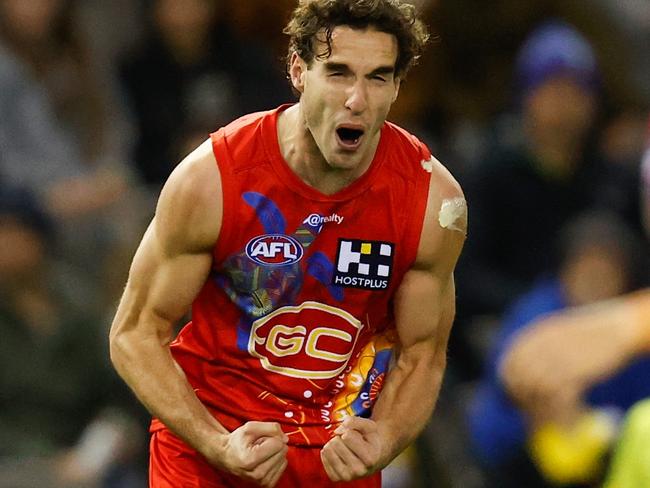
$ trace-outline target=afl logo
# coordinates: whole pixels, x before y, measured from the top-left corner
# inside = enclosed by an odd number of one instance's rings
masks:
[[[255,237],[248,242],[246,246],[246,253],[249,258],[256,263],[263,266],[280,266],[293,264],[299,261],[303,255],[303,248],[299,242],[294,238],[283,234],[268,234]]]

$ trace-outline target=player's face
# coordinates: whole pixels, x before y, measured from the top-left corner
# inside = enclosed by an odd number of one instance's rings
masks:
[[[398,93],[400,80],[395,76],[395,66],[398,50],[396,38],[392,35],[369,28],[365,30],[356,30],[346,26],[338,26],[332,32],[331,55],[323,59],[314,59],[309,68],[300,58],[294,57],[292,77],[295,86],[301,93],[300,104],[302,113],[308,132],[327,164],[333,168],[352,169],[370,161],[374,154],[379,138],[380,130]],[[317,53],[325,52],[327,44],[318,41]]]

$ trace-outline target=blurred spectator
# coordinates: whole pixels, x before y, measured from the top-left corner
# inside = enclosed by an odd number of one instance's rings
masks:
[[[501,376],[511,396],[533,417],[547,422],[538,431],[536,442],[531,446],[547,469],[570,474],[577,458],[583,465],[599,461],[597,444],[603,444],[603,434],[616,426],[601,413],[590,411],[584,403],[585,394],[595,385],[615,375],[631,363],[650,359],[650,288],[619,299],[599,302],[596,306],[584,307],[554,314],[540,320],[514,339],[504,356],[501,367]],[[620,437],[616,445],[605,484],[605,488],[634,488],[648,485],[650,477],[647,460],[649,450],[650,400],[646,399],[634,405],[627,414]],[[646,157],[643,162],[645,177],[641,181],[643,213],[650,214],[650,179],[648,173],[650,162]],[[631,384],[629,395],[648,394],[648,375],[644,374]],[[602,419],[589,427],[585,419],[596,419],[599,415]],[[645,221],[646,228],[650,232],[650,221]],[[544,409],[535,406],[545,405]]]
[[[140,40],[142,35],[141,0],[113,0],[109,2],[102,0],[85,0],[77,4],[79,27],[83,34],[84,40],[88,40],[89,47],[95,61],[101,60],[103,62],[95,64],[105,65],[109,70],[108,76],[112,77],[117,75],[115,66],[120,58]]]
[[[474,449],[487,468],[495,486],[546,486],[528,459],[527,443],[537,427],[549,420],[559,420],[552,415],[571,417],[575,412],[570,411],[566,402],[553,411],[551,403],[537,399],[523,407],[512,401],[503,385],[499,373],[499,366],[512,341],[544,315],[571,307],[581,306],[621,295],[638,285],[641,247],[636,235],[612,215],[595,213],[581,217],[569,224],[561,239],[563,254],[560,266],[554,276],[542,279],[513,305],[505,316],[485,372],[470,407],[469,423]],[[650,383],[645,380],[650,374],[650,359],[632,366],[613,378],[600,382],[588,391],[585,400],[592,407],[616,407],[624,411],[638,400],[650,394]],[[536,357],[530,356],[527,360],[533,363]],[[581,468],[575,461],[576,472]]]
[[[521,113],[504,121],[507,131],[490,158],[479,166],[466,184],[466,192],[472,212],[468,243],[461,260],[458,277],[460,319],[485,314],[498,314],[542,272],[554,266],[553,241],[558,231],[569,219],[588,208],[597,207],[626,212],[638,204],[635,180],[621,177],[619,166],[605,164],[602,157],[595,150],[592,131],[598,110],[600,78],[594,53],[588,42],[569,25],[553,21],[542,25],[532,33],[519,52],[516,70]]]
[[[0,125],[3,154],[1,173],[10,182],[44,190],[44,202],[57,215],[69,216],[92,210],[115,198],[121,187],[120,175],[112,165],[119,167],[124,158],[125,146],[114,123],[117,111],[108,105],[106,87],[93,76],[94,64],[74,23],[73,6],[71,0],[5,0],[0,5],[0,81],[3,119]],[[95,171],[99,165],[105,173],[99,174]]]
[[[650,45],[650,10],[646,0],[588,0],[586,8],[590,10],[596,8],[602,9],[614,27],[623,34],[626,64],[629,72],[622,75],[630,78],[632,82],[631,90],[641,96],[646,105],[650,103],[650,85],[648,81],[650,77],[650,58],[647,53],[648,45]]]
[[[260,46],[235,37],[228,18],[227,3],[214,0],[152,0],[147,15],[151,24],[146,44],[125,62],[122,77],[137,122],[139,139],[136,148],[135,159],[139,172],[148,183],[161,185],[184,154],[222,124],[247,112],[264,110],[290,99],[288,84],[284,81],[281,63],[274,65],[269,54]]]
[[[611,412],[595,411],[583,403],[585,396],[594,385],[606,381],[626,367],[638,370],[641,357],[647,366],[650,355],[650,288],[620,298],[599,302],[595,305],[562,311],[542,318],[514,339],[502,362],[501,376],[509,392],[532,417],[542,421],[531,449],[550,473],[563,476],[570,476],[590,465],[602,465],[602,455],[616,430],[616,417],[611,417]],[[646,486],[650,472],[644,459],[650,447],[647,435],[647,405],[632,408],[620,445],[616,449],[609,487],[630,488]],[[646,374],[629,383],[630,397],[648,392],[648,376]],[[628,366],[636,360],[636,366]]]
[[[634,488],[647,485],[650,477],[647,465],[650,402],[641,400],[650,396],[650,288],[617,299],[596,301],[593,305],[573,307],[563,310],[559,299],[555,312],[532,320],[515,330],[504,330],[500,349],[493,359],[490,379],[484,381],[472,406],[471,423],[477,450],[492,468],[511,465],[516,456],[525,457],[521,438],[526,435],[530,455],[546,478],[556,484],[594,481],[606,466],[608,449],[615,449],[604,487],[610,488]],[[642,213],[650,214],[650,179],[648,173],[650,162],[646,156],[641,173]],[[601,271],[597,277],[584,270],[575,276],[589,289],[597,282],[609,287],[620,281]],[[617,434],[618,420],[625,412],[627,417],[617,444],[612,443]],[[505,449],[495,456],[489,456],[487,449],[492,442]],[[650,278],[647,261],[637,266],[641,278]],[[600,231],[591,236],[594,243],[601,243],[604,235]],[[610,232],[607,241],[618,240],[622,235],[618,232]],[[650,257],[646,241],[642,248],[646,258]],[[502,487],[506,477],[496,474]],[[506,437],[489,438],[499,431]],[[483,418],[479,416],[480,409],[486,407]],[[646,230],[650,230],[650,221],[646,221]],[[510,483],[518,483],[516,476]]]
[[[0,484],[14,488],[41,486],[59,487],[94,486],[120,470],[117,488],[135,488],[138,470],[132,464],[142,438],[130,429],[133,422],[118,406],[125,403],[126,391],[108,365],[106,335],[93,304],[92,285],[50,255],[49,251],[55,235],[52,225],[28,192],[9,190],[4,186],[0,193],[0,389]]]
[[[105,80],[96,79],[95,63],[75,24],[74,3],[70,0],[3,0],[0,4],[0,177],[8,184],[29,188],[54,218],[56,227],[60,228],[59,244],[66,257],[83,267],[97,279],[102,275],[106,257],[113,252],[113,247],[132,239],[134,221],[141,212],[134,206],[127,212],[115,213],[118,207],[131,204],[130,174],[124,160],[128,146],[119,125],[119,111],[110,98],[111,88]]]
[[[600,141],[600,149],[607,161],[613,164],[636,169],[639,165],[645,146],[645,142],[647,129],[647,116],[642,110],[629,107],[622,107],[619,112],[609,118],[608,122],[603,129],[603,134]]]

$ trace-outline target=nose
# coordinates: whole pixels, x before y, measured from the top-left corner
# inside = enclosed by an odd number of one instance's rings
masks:
[[[360,80],[349,87],[345,104],[346,109],[350,110],[355,114],[361,114],[367,107],[367,89],[362,80]]]

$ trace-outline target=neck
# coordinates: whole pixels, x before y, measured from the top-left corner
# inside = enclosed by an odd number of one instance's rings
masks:
[[[336,193],[351,184],[368,170],[374,156],[379,141],[380,131],[370,146],[371,150],[364,155],[359,164],[351,168],[338,168],[329,164],[318,147],[306,123],[299,103],[280,113],[277,126],[278,138],[281,154],[288,165],[299,178],[309,185],[323,193],[329,195]]]

